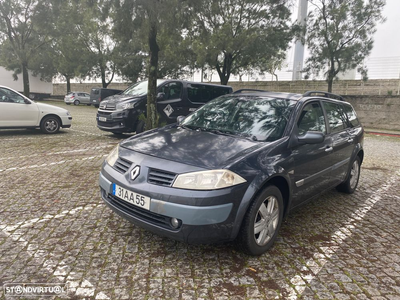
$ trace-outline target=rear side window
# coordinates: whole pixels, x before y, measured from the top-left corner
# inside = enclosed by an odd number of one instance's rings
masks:
[[[313,102],[306,105],[303,109],[297,123],[298,127],[299,135],[304,135],[308,131],[316,131],[326,133],[325,118],[321,107],[318,102]]]
[[[190,84],[187,89],[189,102],[190,101],[192,102],[205,103],[217,97],[231,93],[231,92],[230,88],[214,86],[209,86],[198,84]]]
[[[351,127],[355,127],[359,125],[360,123],[354,110],[351,106],[345,105],[344,106],[344,110],[347,115],[349,121],[351,125]]]
[[[323,102],[323,105],[325,109],[329,126],[331,129],[331,133],[339,132],[347,128],[347,119],[341,105],[334,103],[327,102]]]

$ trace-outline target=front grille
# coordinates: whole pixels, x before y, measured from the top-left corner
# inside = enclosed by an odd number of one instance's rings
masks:
[[[121,158],[120,156],[115,163],[114,165],[114,169],[115,169],[121,173],[123,174],[126,173],[132,164],[133,163],[129,161]]]
[[[139,219],[158,226],[172,231],[178,231],[180,226],[176,229],[171,226],[171,218],[169,217],[157,214],[136,206],[130,203],[120,199],[110,194],[105,195],[107,194],[102,188],[102,193],[105,198],[114,206],[128,214],[135,217]]]
[[[112,114],[112,112],[110,112],[98,111],[99,116],[100,115],[107,116]]]
[[[171,186],[177,174],[164,171],[154,169],[150,169],[148,178],[148,182],[152,184],[164,186]]]

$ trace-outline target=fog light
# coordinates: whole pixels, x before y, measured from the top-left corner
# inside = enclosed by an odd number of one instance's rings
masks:
[[[179,223],[178,219],[174,218],[171,219],[171,224],[174,229],[175,227],[175,229],[179,227]]]

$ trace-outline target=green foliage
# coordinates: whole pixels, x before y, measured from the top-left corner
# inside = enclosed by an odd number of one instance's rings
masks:
[[[373,41],[372,37],[376,30],[376,23],[385,21],[382,15],[382,10],[385,4],[385,0],[354,0],[350,1],[336,0],[310,0],[312,12],[309,15],[307,43],[311,56],[306,62],[307,65],[305,69],[309,77],[311,74],[318,75],[324,72],[328,85],[328,91],[331,92],[333,82],[339,73],[352,69],[358,68],[365,80],[367,77],[367,71],[364,67],[360,66],[365,58],[370,54],[373,45]]]
[[[231,74],[238,74],[245,69],[258,67],[261,59],[265,62],[275,59],[281,52],[286,50],[294,34],[294,27],[289,24],[290,14],[288,7],[288,1],[283,0],[192,0],[192,17],[193,23],[190,29],[190,33],[193,40],[193,49],[197,56],[197,63],[201,66],[207,65],[217,70],[222,84],[227,84]]]
[[[54,69],[48,56],[49,47],[54,31],[54,27],[48,25],[53,23],[57,15],[57,3],[52,1],[45,2],[36,0],[23,0],[19,1],[5,0],[0,2],[0,64],[10,70],[14,71],[15,78],[22,73],[24,86],[24,94],[29,96],[29,84],[28,69],[31,69],[36,74],[41,74],[42,77],[52,77]]]

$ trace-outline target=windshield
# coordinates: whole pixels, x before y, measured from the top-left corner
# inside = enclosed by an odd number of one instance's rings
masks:
[[[148,86],[148,81],[143,81],[132,85],[132,86],[129,87],[120,94],[124,95],[137,96],[142,96],[147,94]],[[166,80],[157,80],[157,86],[158,86]]]
[[[182,122],[182,126],[190,129],[205,130],[214,132],[218,134],[227,134],[248,137],[254,140],[265,141],[273,141],[282,137],[290,114],[296,102],[291,100],[274,98],[261,96],[238,96],[226,95],[218,98],[206,104],[189,116]]]

